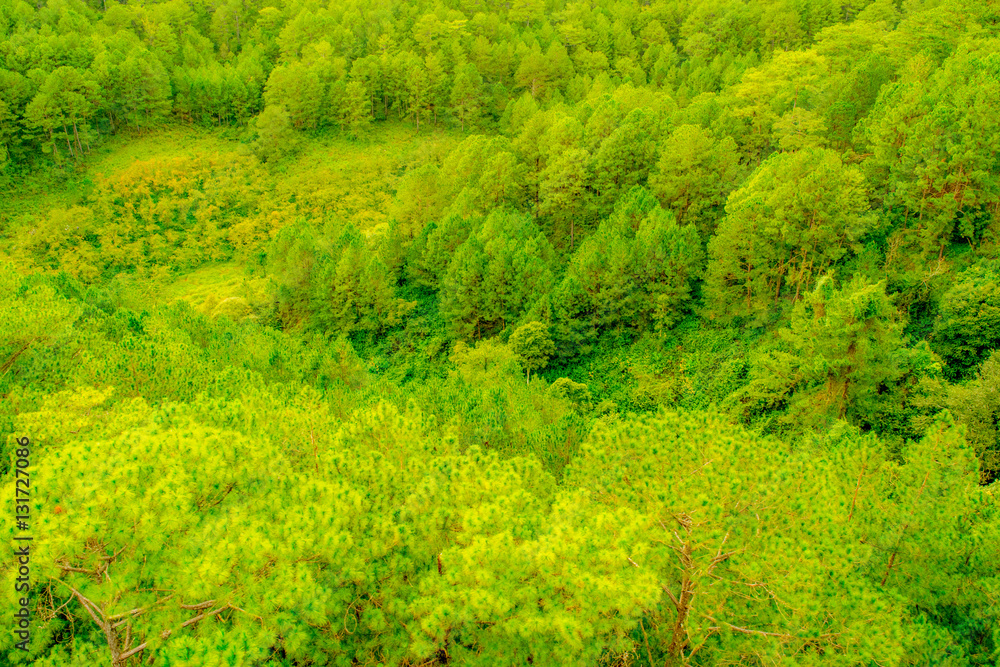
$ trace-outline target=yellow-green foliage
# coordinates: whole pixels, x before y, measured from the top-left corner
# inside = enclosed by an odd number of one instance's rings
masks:
[[[440,429],[435,419],[381,404],[340,421],[313,391],[280,396],[249,384],[239,396],[152,408],[140,399],[110,404],[111,392],[85,388],[60,394],[17,419],[16,434],[33,433],[34,590],[36,650],[63,623],[55,608],[78,609],[76,656],[108,654],[108,626],[118,652],[145,643],[144,654],[183,665],[226,658],[233,664],[254,664],[276,646],[297,662],[321,652],[331,659],[416,664],[443,650],[463,664],[593,664],[602,655],[639,651],[658,662],[698,653],[711,662],[734,659],[748,650],[774,660],[808,660],[817,647],[838,663],[899,658],[905,649],[898,593],[920,605],[963,603],[949,577],[966,577],[956,563],[973,550],[984,519],[973,511],[985,501],[967,467],[972,455],[948,421],[934,427],[902,474],[848,434],[843,459],[788,452],[777,440],[761,440],[712,416],[666,414],[647,420],[598,425],[560,487],[533,457],[502,459],[475,446],[462,451],[453,428]],[[927,533],[944,500],[955,505],[954,549],[936,550]],[[920,503],[897,501],[889,514],[878,504],[887,483]],[[922,450],[955,452],[958,467],[936,462]],[[927,569],[942,583],[929,589],[912,583]],[[7,566],[3,594],[9,603],[15,570]],[[35,664],[57,665],[60,653],[50,653]]]

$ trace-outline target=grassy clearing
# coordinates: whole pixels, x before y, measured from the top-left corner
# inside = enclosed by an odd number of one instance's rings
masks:
[[[238,310],[242,305],[256,302],[263,298],[267,282],[266,278],[248,276],[243,266],[236,262],[228,262],[217,264],[207,265],[177,277],[172,281],[162,284],[154,297],[158,302],[168,304],[186,300],[196,310],[211,315],[234,308]]]
[[[390,221],[393,211],[393,202],[398,180],[408,167],[442,158],[462,138],[457,133],[440,130],[416,134],[413,127],[402,123],[378,124],[369,137],[359,141],[352,141],[338,135],[328,133],[318,137],[296,156],[277,165],[275,169],[275,189],[279,199],[295,201],[301,213],[324,220],[337,219],[349,222],[364,230]]]
[[[246,180],[247,190],[265,191],[265,202],[257,216],[267,220],[246,222],[267,228],[251,242],[262,249],[268,237],[297,219],[312,220],[318,226],[330,221],[352,224],[365,231],[387,224],[392,219],[397,182],[409,167],[441,159],[462,137],[439,128],[417,134],[412,126],[397,122],[376,124],[367,138],[355,142],[333,132],[318,133],[303,144],[301,152],[278,163],[261,165],[252,156],[250,146],[233,138],[234,134],[206,128],[176,125],[138,136],[121,135],[107,139],[74,173],[60,173],[55,169],[22,179],[12,193],[0,201],[0,256],[13,256],[23,271],[37,270],[31,254],[22,251],[26,238],[37,239],[32,230],[48,235],[43,223],[53,210],[88,205],[97,184],[127,174],[158,172],[157,163],[172,164],[179,158],[209,158],[213,164],[240,164],[237,179]],[[261,299],[266,290],[264,278],[250,279],[239,261],[213,262],[178,275],[167,272],[165,267],[150,267],[141,280],[148,284],[142,291],[156,302],[188,301],[198,310],[211,314]],[[147,163],[152,169],[135,172],[136,163]],[[242,257],[252,250],[244,247]],[[141,175],[135,186],[142,187]]]
[[[103,177],[108,178],[140,161],[202,156],[208,154],[221,155],[230,154],[234,156],[249,154],[249,148],[240,142],[224,138],[218,131],[192,126],[174,125],[140,136],[117,136],[108,141],[98,153],[92,157],[86,171],[89,178]]]

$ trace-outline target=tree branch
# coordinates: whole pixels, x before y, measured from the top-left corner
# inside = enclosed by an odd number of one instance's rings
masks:
[[[218,614],[231,608],[228,604],[213,611],[201,614],[186,621],[176,628],[164,630],[160,633],[161,639],[166,639],[175,632],[204,619]],[[148,647],[148,640],[122,654],[119,658],[123,661],[144,650]]]

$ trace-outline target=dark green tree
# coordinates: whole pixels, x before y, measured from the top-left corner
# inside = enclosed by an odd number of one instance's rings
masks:
[[[750,178],[746,185],[732,194],[726,206],[726,215],[708,246],[708,262],[705,292],[708,316],[727,322],[738,316],[760,323],[788,296],[794,301],[813,288],[816,278],[861,249],[860,241],[876,222],[868,208],[865,179],[858,169],[844,165],[839,156],[828,150],[808,149],[793,153],[776,155],[763,164]]]

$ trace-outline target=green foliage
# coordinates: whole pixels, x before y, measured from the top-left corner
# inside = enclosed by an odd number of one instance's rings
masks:
[[[280,106],[285,108],[292,126],[298,129],[313,129],[319,122],[323,99],[323,85],[317,68],[312,68],[300,62],[289,65],[280,66],[274,69],[268,79],[265,100],[268,106]]]
[[[474,233],[457,249],[441,282],[441,312],[457,337],[467,338],[475,334],[477,338],[516,322],[531,306],[536,299],[551,288],[553,250],[529,217],[505,211],[497,211],[490,215]]]
[[[55,272],[64,271],[91,284],[121,273],[137,273],[148,276],[173,270],[190,269],[208,262],[228,259],[249,245],[259,244],[269,225],[264,211],[272,206],[265,194],[270,188],[252,157],[217,154],[132,161],[129,167],[106,177],[97,176],[75,206],[53,207],[44,214],[30,217],[17,230],[15,247],[32,257],[39,267]]]
[[[436,165],[428,164],[419,168],[409,170],[401,181],[396,195],[398,203],[396,217],[402,224],[406,234],[411,238],[420,234],[426,225],[440,215],[445,207],[439,183],[440,177],[440,170]]]
[[[514,205],[518,202],[523,189],[521,182],[523,168],[517,162],[517,158],[511,153],[512,147],[509,141],[502,137],[491,137],[484,135],[473,135],[462,141],[447,157],[442,164],[440,186],[446,193],[444,199],[451,202],[450,211],[458,214],[483,213],[509,205]]]
[[[356,331],[379,333],[398,324],[415,306],[415,302],[408,302],[395,295],[396,276],[384,260],[359,233],[350,228],[336,241],[313,286],[313,315],[317,324],[324,329],[346,334]]]
[[[521,365],[521,357],[510,345],[504,344],[495,339],[478,341],[473,349],[460,340],[455,345],[448,359],[454,364],[461,379],[468,385],[473,386],[477,385],[486,386],[498,384],[503,378],[519,373]]]
[[[1000,92],[1000,65],[995,42],[969,41],[937,69],[926,55],[915,56],[908,64],[900,82],[885,87],[863,129],[873,154],[866,163],[888,205],[904,210],[904,221],[899,232],[902,240],[924,256],[934,253],[940,258],[953,236],[977,245],[987,238],[991,215],[1000,199],[996,175],[996,156],[1000,146],[988,126],[998,110],[996,101]]]
[[[709,259],[706,281],[707,314],[714,319],[727,323],[738,317],[761,323],[788,295],[796,300],[804,293],[812,289],[818,277],[860,249],[859,241],[875,224],[874,216],[868,211],[864,177],[856,168],[846,166],[837,155],[828,150],[809,149],[775,156],[756,170],[745,186],[732,194],[726,206],[726,215],[708,246]]]
[[[12,482],[18,435],[32,438],[32,639],[27,653],[0,636],[0,663],[50,665],[267,665],[995,664],[998,653],[996,472],[997,303],[997,18],[992,2],[853,0],[511,2],[249,3],[56,1],[35,4],[0,0],[0,475]],[[16,560],[0,560],[3,608],[15,607]],[[17,531],[8,511],[0,531]]]
[[[430,288],[437,288],[447,269],[456,250],[468,239],[472,229],[476,226],[474,221],[454,214],[445,217],[439,222],[431,221],[422,231],[411,247],[414,256],[407,264],[411,281]]]
[[[595,205],[599,215],[609,214],[620,197],[637,185],[646,183],[651,166],[655,159],[655,148],[663,118],[661,114],[647,107],[633,110],[625,116],[611,133],[604,137],[594,151],[590,169],[594,176],[592,188],[596,190]]]
[[[827,59],[812,49],[800,51],[788,51],[775,54],[771,60],[760,67],[747,70],[739,84],[732,88],[733,105],[732,114],[746,124],[746,131],[740,135],[744,155],[759,164],[778,145],[785,149],[816,145],[816,140],[806,139],[800,135],[826,129],[813,113],[823,96],[818,84],[822,81],[827,68]],[[799,136],[796,141],[788,143],[789,134]],[[801,121],[808,118],[804,126]]]
[[[973,636],[988,616],[980,613],[977,599],[990,593],[996,583],[987,573],[997,552],[995,543],[988,543],[995,502],[988,491],[978,486],[976,456],[947,412],[929,426],[924,437],[910,444],[905,453],[908,464],[902,466],[873,457],[861,463],[854,500],[859,538],[872,549],[864,567],[869,580],[902,596],[909,604],[938,619],[945,632],[929,637],[921,647],[917,641],[910,641],[911,661],[947,655],[970,664],[986,664],[989,659]]]
[[[344,86],[343,97],[340,102],[338,115],[341,126],[351,137],[356,139],[365,135],[371,122],[370,108],[371,104],[368,91],[364,88],[364,84],[358,81],[351,81]]]
[[[33,285],[19,274],[11,264],[4,262],[0,264],[0,294],[4,295],[0,302],[0,372],[0,386],[6,391],[16,385],[29,386],[45,380],[43,367],[48,366],[49,372],[56,372],[60,358],[65,357],[66,348],[75,346],[79,334],[73,327],[83,313],[81,306],[57,293],[52,287],[43,283]]]
[[[704,239],[710,238],[722,213],[727,196],[736,185],[737,169],[736,145],[730,137],[716,143],[708,132],[694,125],[682,125],[674,130],[664,143],[656,172],[650,176],[650,189],[668,209],[672,210],[680,223],[695,225]]]
[[[324,238],[308,226],[299,224],[285,229],[275,240],[269,253],[269,268],[276,281],[279,316],[288,327],[303,324],[340,335],[348,335],[358,332],[377,334],[397,325],[417,305],[396,295],[397,274],[390,263],[389,246],[377,237],[367,239],[352,227],[345,228],[335,240]]]
[[[986,261],[958,274],[951,286],[941,299],[939,315],[934,324],[932,343],[935,349],[947,361],[946,374],[951,380],[967,377],[969,373],[987,357],[992,349],[1000,348],[1000,264]]]
[[[952,385],[942,382],[926,382],[924,388],[928,396],[916,401],[920,406],[933,410],[948,409],[957,421],[966,427],[966,437],[979,459],[980,483],[987,484],[993,482],[1000,474],[1000,397],[997,391],[1000,381],[1000,352],[994,351],[979,368],[976,376],[961,384]],[[924,426],[930,417],[916,417],[914,421]]]
[[[596,233],[587,239],[572,256],[566,276],[553,295],[555,306],[552,317],[558,339],[572,346],[581,342],[573,336],[593,339],[602,329],[621,326],[669,328],[681,317],[691,298],[691,286],[700,273],[703,256],[699,237],[694,225],[678,226],[672,213],[663,210],[646,189],[635,187],[619,201],[614,214],[600,225]]]
[[[578,383],[566,377],[561,377],[552,383],[547,390],[551,395],[566,398],[573,402],[580,410],[586,410],[591,402],[592,396],[586,384]]]
[[[701,659],[717,665],[751,652],[775,660],[807,659],[812,648],[833,649],[849,661],[901,656],[903,640],[896,603],[854,572],[856,559],[872,551],[849,541],[850,517],[845,502],[846,489],[826,475],[836,476],[830,463],[806,453],[791,456],[777,441],[759,440],[708,414],[661,414],[649,419],[597,426],[568,473],[567,483],[581,486],[600,505],[634,512],[636,548],[628,556],[637,574],[649,572],[662,587],[655,597],[642,599],[645,620],[637,649],[651,661],[677,663],[696,651]],[[823,550],[823,561],[809,557],[812,549]],[[792,550],[807,556],[789,560]]]
[[[812,291],[796,304],[789,327],[777,331],[786,348],[763,354],[754,365],[751,384],[735,396],[749,412],[774,418],[777,411],[788,408],[780,420],[798,429],[829,427],[834,420],[844,419],[886,430],[886,426],[877,423],[884,394],[905,392],[907,381],[933,372],[934,360],[925,344],[910,349],[902,333],[903,326],[884,290],[884,283],[873,284],[859,277],[838,289],[831,276],[823,276]]]
[[[474,125],[478,120],[481,114],[483,79],[473,64],[467,63],[458,69],[450,96],[453,112],[460,122],[463,130],[467,124]]]
[[[264,110],[255,120],[257,132],[257,138],[254,144],[255,153],[264,161],[271,160],[277,160],[295,151],[295,147],[298,140],[293,131],[291,118],[283,105],[269,105]]]
[[[532,370],[538,370],[546,366],[550,357],[555,351],[555,347],[548,333],[548,327],[542,322],[530,322],[515,329],[509,340],[509,345],[521,360],[521,364],[526,371],[526,379],[530,384],[530,374]]]

